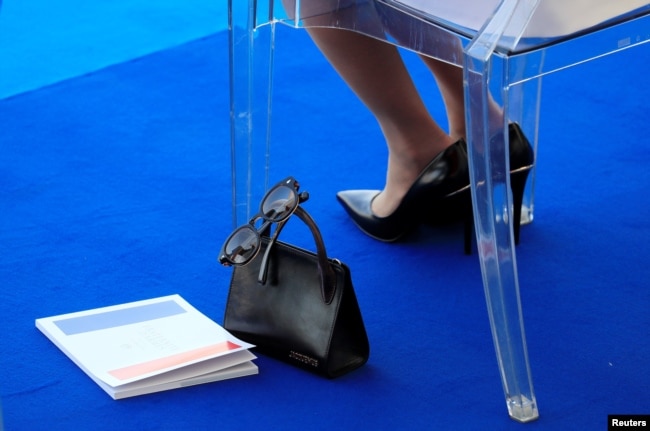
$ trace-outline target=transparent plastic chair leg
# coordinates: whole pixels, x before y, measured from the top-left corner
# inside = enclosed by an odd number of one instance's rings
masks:
[[[519,124],[523,130],[525,135],[533,147],[535,155],[537,151],[538,133],[538,129],[540,122],[542,78],[540,77],[520,81],[515,72],[515,76],[506,76],[510,83],[507,88],[507,100],[508,122],[515,122]],[[534,195],[536,179],[536,168],[537,164],[535,163],[529,173],[523,197],[521,212],[521,225],[532,224],[534,217]],[[529,66],[525,72],[530,73],[531,66]],[[509,72],[513,68],[507,68]]]
[[[246,222],[257,209],[256,205],[264,194],[269,182],[268,176],[270,153],[269,144],[272,80],[275,28],[275,23],[259,22],[260,16],[259,10],[261,2],[253,0],[229,0],[230,95],[231,151],[233,195],[233,226],[237,226]]]
[[[508,147],[507,121],[508,116],[504,114],[501,130],[491,129],[488,119],[490,100],[489,82],[504,82],[504,77],[492,69],[499,59],[481,46],[474,48],[471,44],[466,51],[465,80],[470,168],[476,234],[489,319],[509,415],[515,420],[525,422],[535,420],[539,415],[533,389],[526,344],[519,290],[514,242],[512,197],[507,152]],[[505,138],[500,140],[491,138],[500,135]],[[501,71],[508,68],[500,67]]]

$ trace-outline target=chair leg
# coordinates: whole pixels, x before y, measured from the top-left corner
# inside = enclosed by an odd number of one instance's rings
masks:
[[[541,75],[538,78],[532,79],[510,88],[508,92],[508,111],[511,115],[507,118],[511,122],[515,122],[521,126],[533,147],[535,154],[535,160],[537,160],[538,127],[540,120],[542,80]],[[534,219],[534,197],[536,173],[536,164],[534,164],[530,170],[523,195],[523,199],[521,203],[520,220],[521,225],[531,224]],[[540,74],[543,63],[540,63],[539,68]]]
[[[247,222],[256,209],[269,184],[268,172],[270,151],[269,147],[273,53],[275,28],[273,23],[260,26],[256,19],[259,15],[255,9],[260,2],[253,0],[229,0],[229,30],[230,82],[231,165],[233,218],[233,227]]]
[[[502,131],[490,130],[487,118],[489,82],[504,82],[503,76],[489,76],[493,61],[498,61],[493,57],[476,59],[471,57],[472,51],[467,49],[465,66],[465,90],[470,171],[476,235],[489,319],[508,410],[510,417],[521,422],[530,422],[539,416],[529,366],[518,283],[514,241],[512,194],[510,183],[509,167],[506,163],[507,142],[500,145],[492,143],[490,137],[499,132],[504,135],[506,123],[504,118]]]

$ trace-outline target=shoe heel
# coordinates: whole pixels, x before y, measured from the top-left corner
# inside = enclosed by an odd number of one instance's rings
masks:
[[[435,202],[432,206],[422,211],[419,222],[435,227],[463,223],[463,242],[464,252],[467,256],[472,254],[472,239],[474,232],[474,223],[470,189],[468,188],[447,196],[439,202]]]
[[[524,169],[511,173],[511,179],[510,177],[513,202],[513,229],[515,245],[518,245],[520,240],[521,212],[526,183],[530,170],[531,169]]]

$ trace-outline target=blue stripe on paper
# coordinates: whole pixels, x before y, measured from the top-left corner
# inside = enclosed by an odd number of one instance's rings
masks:
[[[131,324],[144,322],[150,320],[162,318],[179,314],[186,312],[186,310],[173,300],[168,301],[138,306],[122,309],[83,316],[64,319],[52,322],[67,335],[72,335]]]

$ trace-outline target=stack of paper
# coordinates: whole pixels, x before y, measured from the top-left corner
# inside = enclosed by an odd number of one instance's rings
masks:
[[[114,399],[122,398],[243,376],[258,374],[258,367],[251,361],[256,358],[249,350],[253,346],[236,338],[219,325],[198,311],[178,295],[164,297],[45,318],[36,319],[36,327],[46,336]]]

